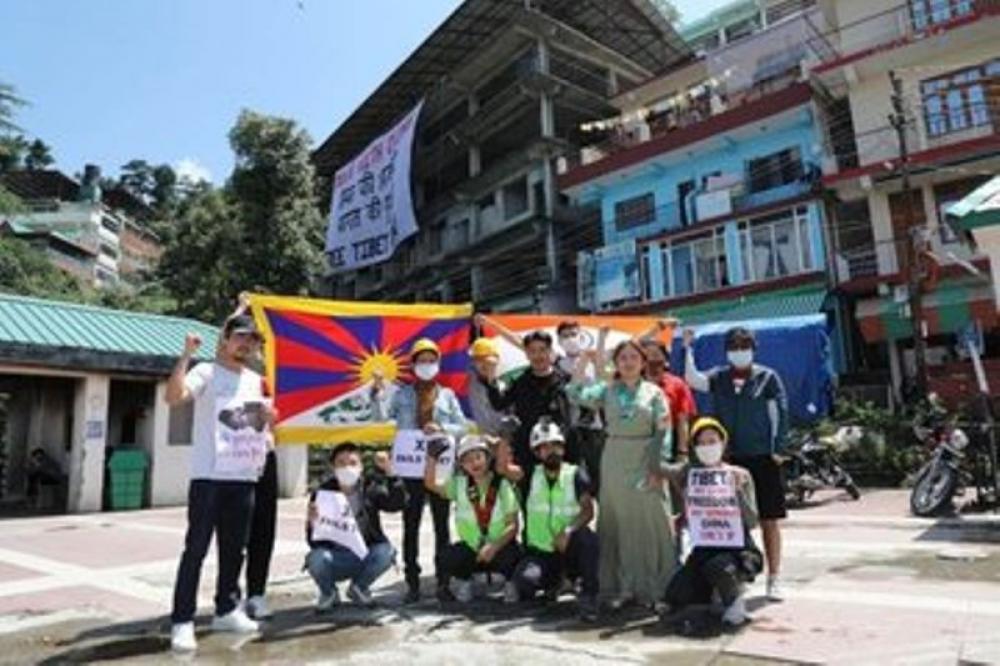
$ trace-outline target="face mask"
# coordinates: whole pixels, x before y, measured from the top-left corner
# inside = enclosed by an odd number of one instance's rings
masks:
[[[359,480],[362,474],[362,470],[360,466],[347,466],[335,468],[334,473],[339,485],[344,488],[351,488],[355,486]]]
[[[543,462],[545,468],[549,470],[556,470],[560,468],[563,460],[563,454],[553,452],[546,457]]]
[[[701,463],[706,466],[713,466],[717,465],[721,462],[723,451],[723,443],[709,444],[699,445],[695,447],[695,452],[696,456]]]
[[[438,363],[431,362],[433,363],[420,363],[415,366],[415,374],[417,378],[425,382],[433,380],[439,374],[439,367]]]
[[[727,357],[731,365],[738,368],[746,368],[751,366],[753,362],[753,350],[737,350],[728,352]]]
[[[574,356],[579,354],[581,350],[580,340],[576,335],[560,339],[560,345],[567,355]]]

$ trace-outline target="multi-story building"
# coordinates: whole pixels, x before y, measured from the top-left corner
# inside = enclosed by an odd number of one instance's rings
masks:
[[[426,100],[414,145],[412,188],[420,233],[403,244],[391,260],[379,265],[329,276],[329,293],[339,298],[375,300],[470,301],[495,310],[563,309],[574,304],[577,250],[597,243],[600,230],[592,218],[580,217],[561,201],[556,183],[556,160],[578,149],[580,124],[615,113],[609,101],[618,91],[631,88],[689,57],[689,52],[653,0],[610,0],[598,3],[569,0],[466,0],[314,153],[318,174],[331,179],[336,171],[422,98]]]
[[[91,189],[83,187],[73,179],[56,170],[26,170],[4,173],[2,179],[3,186],[19,197],[27,210],[10,216],[2,223],[8,232],[27,241],[45,253],[53,264],[91,286],[104,287],[121,284],[134,285],[142,281],[154,269],[162,250],[157,237],[136,219],[136,210],[152,212],[128,192],[118,189],[102,193],[99,188]],[[89,179],[96,183],[99,173],[89,166]]]
[[[816,57],[808,44],[823,23],[819,10],[803,2],[743,2],[727,6],[684,32],[698,52],[697,58],[614,98],[620,115],[588,126],[594,139],[560,175],[560,186],[579,207],[599,209],[604,245],[581,263],[581,284],[595,283],[594,291],[581,290],[579,306],[600,311],[672,313],[690,324],[706,320],[733,320],[818,313],[827,294],[828,245],[820,180],[824,129],[828,109],[809,83],[802,63]]]
[[[831,239],[836,262],[834,274],[845,318],[857,324],[847,328],[856,366],[888,371],[896,388],[915,365],[908,283],[915,239],[925,252],[920,263],[927,268],[922,318],[932,379],[951,376],[948,363],[958,360],[954,334],[971,328],[985,334],[987,356],[996,356],[1000,349],[988,260],[970,249],[943,220],[943,210],[998,172],[1000,157],[1000,3],[982,0],[822,0],[819,5],[830,28],[818,40],[822,59],[812,70],[812,78],[832,99],[839,112],[831,124],[824,184],[834,192]],[[911,181],[910,197],[903,191],[901,141],[892,122],[894,89],[890,72],[899,80],[899,100],[906,122],[902,129]],[[949,386],[940,382],[934,388],[947,391]]]

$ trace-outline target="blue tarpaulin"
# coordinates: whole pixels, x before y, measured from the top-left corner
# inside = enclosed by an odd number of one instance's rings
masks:
[[[696,326],[695,359],[698,368],[703,372],[727,362],[724,347],[724,336],[729,329],[739,326],[747,328],[753,332],[757,340],[756,363],[770,367],[780,375],[788,395],[790,416],[792,425],[812,422],[829,414],[832,408],[832,394],[834,374],[828,323],[825,314],[816,314],[783,318],[753,320]],[[684,351],[679,330],[672,351],[672,367],[680,377],[684,375]],[[699,410],[703,414],[713,414],[711,395],[695,392]]]

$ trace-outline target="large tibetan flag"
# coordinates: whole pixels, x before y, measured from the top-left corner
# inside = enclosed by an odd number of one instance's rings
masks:
[[[396,428],[392,422],[373,422],[370,397],[374,374],[381,372],[391,390],[403,383],[413,381],[409,359],[410,348],[419,338],[429,338],[439,346],[442,354],[439,382],[453,389],[460,398],[466,397],[471,305],[410,305],[330,301],[300,298],[253,295],[251,299],[252,314],[265,337],[266,371],[280,417],[275,431],[279,443],[391,442]]]
[[[540,330],[548,332],[554,341],[554,351],[561,354],[565,352],[558,346],[557,328],[561,322],[577,322],[581,330],[581,345],[582,349],[597,348],[600,330],[605,327],[609,329],[605,344],[609,356],[614,347],[622,341],[630,338],[651,335],[665,344],[669,349],[673,335],[674,321],[640,316],[618,316],[532,315],[487,315],[484,335],[495,339],[499,343],[501,356],[498,371],[503,374],[515,372],[529,364],[523,352],[503,337],[496,323],[519,338],[533,331]],[[660,331],[656,323],[665,321],[665,327]]]

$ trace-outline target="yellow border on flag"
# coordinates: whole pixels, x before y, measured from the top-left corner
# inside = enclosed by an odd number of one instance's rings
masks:
[[[276,355],[274,335],[264,311],[268,308],[290,310],[306,314],[326,316],[383,316],[416,317],[435,319],[451,319],[472,318],[473,304],[410,304],[330,300],[296,297],[250,294],[251,312],[257,327],[264,337],[265,372],[271,392],[276,394]],[[338,428],[278,426],[275,430],[275,443],[315,443],[332,444],[347,441],[390,441],[395,435],[395,425],[390,423]]]

